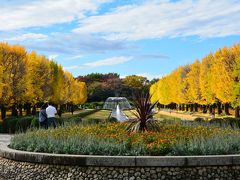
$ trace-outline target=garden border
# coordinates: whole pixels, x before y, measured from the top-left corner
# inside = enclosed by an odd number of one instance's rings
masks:
[[[123,167],[182,167],[205,166],[229,166],[240,165],[240,155],[217,155],[195,156],[109,156],[87,155],[76,155],[60,154],[42,153],[22,151],[17,150],[8,148],[6,144],[0,144],[0,157],[12,160],[24,162],[39,163],[43,164],[60,165],[68,165],[91,166],[100,166]]]

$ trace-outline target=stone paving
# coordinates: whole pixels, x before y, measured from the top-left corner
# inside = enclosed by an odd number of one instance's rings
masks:
[[[7,146],[10,142],[10,140],[12,135],[4,134],[0,134],[0,145],[3,144],[7,144]]]
[[[11,135],[5,134],[0,134],[0,146],[3,145],[8,145],[10,143]],[[0,180],[8,180],[6,178],[0,175]],[[0,158],[1,160],[1,156]]]

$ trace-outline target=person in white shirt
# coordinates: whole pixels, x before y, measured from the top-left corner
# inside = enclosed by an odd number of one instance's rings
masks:
[[[53,127],[56,128],[55,113],[56,115],[57,111],[55,107],[49,104],[47,108],[46,107],[46,112],[48,120],[48,127],[52,127],[51,126],[53,123]]]

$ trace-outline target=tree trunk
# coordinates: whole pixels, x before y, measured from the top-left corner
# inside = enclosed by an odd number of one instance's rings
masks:
[[[203,113],[207,113],[207,106],[205,105],[202,106],[202,111]]]
[[[12,109],[12,114],[10,114],[14,117],[17,117],[18,116],[18,112],[15,104],[14,106],[13,104]]]
[[[235,118],[239,118],[240,117],[239,110],[240,109],[238,105],[235,109]]]
[[[18,108],[19,110],[19,115],[22,116],[23,116],[22,105],[21,103]]]
[[[60,107],[58,110],[58,116],[61,117],[62,115],[63,109],[62,111],[63,107],[61,104]]]
[[[213,109],[212,105],[209,105],[209,114],[212,114]]]
[[[215,104],[212,105],[211,104],[209,108],[209,112],[212,116],[213,114],[215,118]]]
[[[224,110],[226,115],[230,115],[229,110],[229,103],[225,103]]]
[[[36,105],[34,105],[32,109],[31,115],[32,114],[34,117],[36,114]]]
[[[194,108],[193,104],[190,104],[190,112],[193,112],[193,106]]]
[[[74,111],[74,106],[75,105],[71,104],[71,110],[72,116]]]
[[[198,112],[198,104],[196,102],[194,105],[194,111],[197,112]]]
[[[189,109],[189,105],[186,105],[186,111],[190,110]]]
[[[26,113],[27,116],[31,115],[31,104],[30,103],[26,103],[25,105]]]
[[[6,108],[3,104],[1,107],[1,118],[3,121],[6,117]]]
[[[222,113],[221,104],[219,101],[217,104],[217,113],[220,115]]]
[[[181,112],[182,108],[182,105],[179,105],[179,109]]]

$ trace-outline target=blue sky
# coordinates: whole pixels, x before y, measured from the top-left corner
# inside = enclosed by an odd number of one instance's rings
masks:
[[[26,47],[28,51],[34,50],[58,62],[67,70],[73,73],[74,76],[83,75],[94,72],[103,73],[114,72],[119,73],[122,77],[133,74],[142,75],[152,79],[169,73],[178,66],[193,62],[196,59],[200,59],[210,52],[214,52],[219,48],[232,45],[240,42],[240,5],[239,0],[123,0],[25,0],[1,0],[0,13],[0,41],[8,42],[11,44],[20,44]]]

